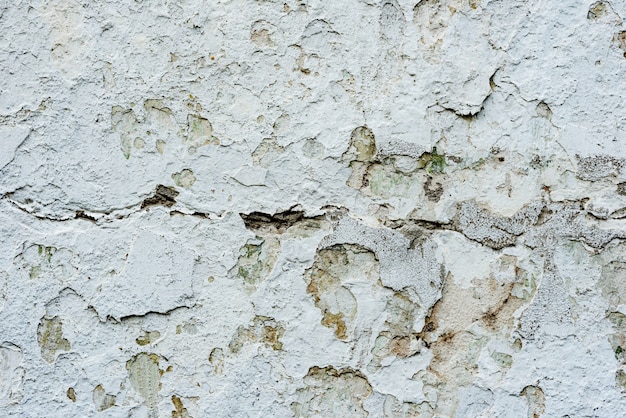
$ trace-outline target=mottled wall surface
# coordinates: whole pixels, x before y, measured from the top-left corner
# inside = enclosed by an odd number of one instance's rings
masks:
[[[26,417],[618,417],[626,410],[626,113],[626,2],[615,0],[340,0],[9,0],[0,4],[0,416]]]

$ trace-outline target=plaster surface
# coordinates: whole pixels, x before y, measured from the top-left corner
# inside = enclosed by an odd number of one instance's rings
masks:
[[[474,0],[356,0],[350,1],[274,0],[17,0],[0,5],[0,415],[20,417],[618,417],[626,410],[626,119],[624,115],[626,53],[625,1]]]

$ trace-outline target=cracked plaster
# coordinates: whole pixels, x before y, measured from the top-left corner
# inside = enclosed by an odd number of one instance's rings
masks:
[[[619,416],[626,408],[626,248],[626,171],[626,123],[621,114],[626,50],[625,3],[617,1],[428,0],[294,1],[18,1],[0,6],[0,221],[0,416],[220,417],[362,416],[379,417]]]

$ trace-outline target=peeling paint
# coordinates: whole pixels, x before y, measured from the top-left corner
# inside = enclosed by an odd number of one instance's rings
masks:
[[[367,380],[359,373],[352,370],[337,370],[331,366],[326,368],[312,367],[302,381],[306,386],[298,391],[297,396],[298,400],[291,405],[293,412],[297,416],[342,416],[365,417],[369,415],[363,408],[363,403],[367,397],[371,395],[372,390]]]
[[[340,2],[200,2],[90,2],[44,0],[0,6],[3,35],[0,110],[0,409],[3,416],[243,417],[247,416],[492,417],[620,416],[626,408],[626,170],[623,67],[626,44],[623,1],[591,0],[585,3],[469,0],[359,1],[347,8]]]

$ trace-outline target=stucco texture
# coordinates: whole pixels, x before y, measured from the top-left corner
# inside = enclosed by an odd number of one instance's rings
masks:
[[[626,34],[625,1],[477,0],[101,0],[0,0],[0,417],[472,417],[620,417],[626,410]]]

